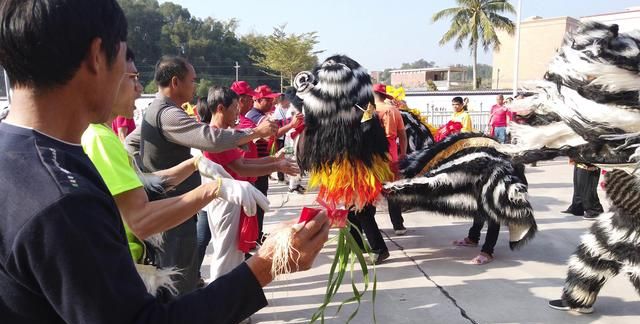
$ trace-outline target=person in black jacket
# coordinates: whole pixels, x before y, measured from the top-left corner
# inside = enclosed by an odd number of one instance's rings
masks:
[[[3,323],[237,323],[267,304],[262,287],[274,279],[270,276],[272,242],[268,241],[254,256],[234,270],[205,287],[164,304],[149,294],[137,273],[130,255],[120,214],[103,181],[80,146],[80,138],[89,123],[104,123],[110,114],[116,92],[124,75],[127,27],[125,16],[115,0],[3,0],[0,4],[0,63],[8,73],[14,93],[11,112],[0,125],[0,291],[0,317]],[[326,215],[321,214],[294,234],[291,247],[300,251],[300,258],[294,270],[308,269],[328,237],[329,223]]]

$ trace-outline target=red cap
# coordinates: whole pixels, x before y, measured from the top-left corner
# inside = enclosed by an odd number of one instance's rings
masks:
[[[236,81],[231,85],[230,89],[240,96],[241,95],[248,95],[253,97],[257,95],[246,81]]]
[[[254,98],[255,99],[269,98],[273,99],[278,97],[282,94],[272,92],[271,88],[269,86],[265,85],[261,85],[255,89]]]
[[[384,84],[374,84],[373,87],[373,91],[378,93],[384,96],[385,98],[390,99],[394,99],[394,97],[390,95],[387,94],[386,89],[386,85]]]

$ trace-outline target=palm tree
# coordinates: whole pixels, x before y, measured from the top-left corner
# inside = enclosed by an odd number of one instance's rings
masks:
[[[515,14],[515,10],[511,4],[506,0],[456,0],[458,7],[450,8],[442,10],[433,15],[432,21],[435,22],[445,17],[451,17],[451,25],[448,31],[444,34],[439,42],[441,46],[455,39],[454,49],[458,50],[461,49],[464,41],[468,39],[468,47],[471,51],[473,59],[473,90],[477,89],[477,55],[478,45],[481,44],[485,52],[490,49],[499,50],[500,42],[497,36],[496,30],[506,30],[511,36],[514,32],[515,28],[513,22],[508,18],[499,14],[505,12]]]

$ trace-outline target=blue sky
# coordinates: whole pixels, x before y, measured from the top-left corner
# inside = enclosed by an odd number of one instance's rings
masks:
[[[387,68],[399,67],[403,62],[412,62],[422,58],[436,62],[440,67],[452,64],[471,64],[471,59],[468,50],[464,49],[456,52],[451,45],[440,47],[438,41],[450,25],[446,22],[431,23],[431,16],[439,10],[455,6],[455,0],[414,0],[410,1],[348,0],[297,1],[289,0],[259,1],[250,0],[240,1],[184,0],[171,0],[189,9],[191,13],[199,17],[211,17],[222,20],[237,18],[239,22],[238,34],[254,32],[262,34],[270,34],[275,26],[286,23],[288,32],[298,33],[314,31],[318,32],[318,50],[326,50],[320,55],[321,59],[335,53],[347,54],[358,61],[369,70],[380,70]],[[579,17],[603,13],[623,11],[627,7],[640,6],[640,0],[522,0],[522,18],[533,16],[551,17],[566,16]],[[491,63],[491,53],[483,53],[478,56],[481,63]],[[516,8],[517,0],[510,1]]]

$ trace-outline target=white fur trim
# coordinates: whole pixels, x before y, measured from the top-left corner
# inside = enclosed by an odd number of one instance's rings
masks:
[[[471,195],[462,193],[454,194],[442,197],[438,197],[434,199],[434,201],[446,204],[453,207],[462,206],[466,209],[472,211],[477,210],[478,206],[477,205],[476,198]]]
[[[135,264],[137,270],[149,293],[154,296],[157,296],[158,289],[163,288],[167,289],[171,294],[176,295],[178,292],[175,286],[175,282],[171,276],[180,275],[180,271],[175,268],[161,269],[151,265]]]
[[[616,275],[615,273],[608,269],[604,270],[599,270],[590,266],[590,265],[584,262],[574,254],[570,258],[568,263],[569,269],[578,274],[584,278],[589,278],[598,280],[602,278],[610,278]]]
[[[432,187],[436,187],[444,185],[450,185],[453,187],[458,187],[469,183],[473,181],[479,177],[472,177],[464,173],[460,172],[455,172],[453,173],[442,173],[435,175],[432,177],[419,177],[399,180],[394,182],[388,183],[384,185],[384,189],[401,188],[409,187],[413,185],[428,185]]]

